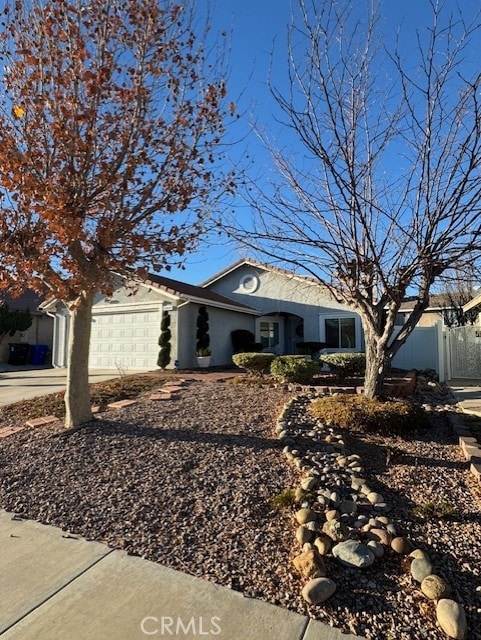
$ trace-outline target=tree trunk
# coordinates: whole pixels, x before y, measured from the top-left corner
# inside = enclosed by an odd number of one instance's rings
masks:
[[[366,367],[364,385],[364,395],[369,398],[376,398],[381,396],[383,392],[383,385],[386,374],[389,372],[391,360],[391,354],[386,348],[385,343],[380,340],[373,330],[365,327],[364,331],[366,360]]]
[[[87,294],[79,299],[76,303],[69,308],[70,318],[70,326],[68,352],[67,387],[65,397],[66,415],[65,424],[66,428],[76,427],[91,420],[92,416],[91,407],[88,374],[88,366],[93,298],[93,294]]]

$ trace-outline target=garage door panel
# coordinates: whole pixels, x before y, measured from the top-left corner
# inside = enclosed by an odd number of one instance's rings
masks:
[[[94,314],[92,321],[91,341],[89,366],[96,368],[110,368],[114,369],[119,367],[135,369],[155,369],[159,347],[158,340],[160,333],[161,311],[157,310],[109,314]]]

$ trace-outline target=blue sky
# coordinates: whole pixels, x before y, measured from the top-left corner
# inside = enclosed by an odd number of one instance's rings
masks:
[[[272,60],[272,76],[275,86],[281,88],[285,85],[287,65],[285,51],[287,28],[290,21],[291,7],[290,0],[213,0],[213,29],[232,31],[232,48],[230,58],[229,100],[236,102],[241,118],[229,134],[235,139],[243,139],[230,151],[234,161],[244,162],[248,153],[250,158],[251,175],[260,176],[268,174],[271,168],[269,156],[260,143],[252,130],[252,123],[256,120],[261,127],[267,127],[275,139],[280,133],[280,129],[274,120],[275,106],[267,86],[270,65]],[[227,240],[220,238],[206,243],[201,243],[197,251],[187,257],[183,270],[174,268],[168,273],[162,274],[197,285],[244,255],[234,246],[228,244]],[[406,61],[415,45],[415,29],[428,23],[430,14],[427,0],[381,0],[381,11],[388,31],[394,32],[398,26],[406,34],[404,42]],[[481,9],[481,0],[465,0],[461,7],[471,15]],[[246,214],[241,198],[235,198],[231,204],[238,217]],[[445,0],[448,7],[457,5],[454,0]],[[208,0],[199,0],[198,6],[207,5]],[[481,41],[479,50],[481,55]]]
[[[275,52],[275,81],[282,81],[285,57],[283,57],[291,9],[289,0],[217,0],[212,4],[213,28],[218,31],[225,30],[231,33],[229,99],[236,103],[241,118],[229,135],[238,142],[228,153],[245,161],[247,154],[252,158],[252,171],[256,173],[269,165],[269,156],[258,140],[252,129],[253,121],[268,122],[274,107],[267,85],[272,50]],[[224,238],[215,239],[200,244],[199,250],[187,257],[184,270],[173,268],[167,276],[197,285],[244,255]],[[237,197],[232,204],[238,215],[242,215],[243,204]],[[201,0],[198,5],[207,4],[206,0]]]

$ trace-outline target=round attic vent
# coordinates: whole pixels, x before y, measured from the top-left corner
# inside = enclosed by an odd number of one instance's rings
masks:
[[[258,289],[259,285],[259,278],[254,274],[250,273],[243,276],[240,281],[240,288],[246,293],[253,293]]]

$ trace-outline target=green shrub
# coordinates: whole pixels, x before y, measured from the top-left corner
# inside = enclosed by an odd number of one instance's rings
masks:
[[[311,410],[315,416],[323,421],[332,423],[342,428],[353,430],[371,431],[381,433],[396,433],[400,434],[411,432],[420,427],[429,427],[429,416],[420,406],[413,404],[406,400],[384,401],[366,398],[362,395],[345,394],[345,395],[323,397],[311,404]]]
[[[270,371],[274,378],[283,382],[292,383],[303,384],[307,385],[312,383],[315,374],[319,372],[318,364],[308,357],[300,355],[289,355],[287,356],[279,356],[272,362]]]
[[[330,354],[322,354],[320,357],[320,361],[328,365],[331,371],[336,374],[339,378],[343,379],[350,376],[360,375],[364,375],[365,371],[366,362],[364,353],[332,353]]]
[[[206,355],[210,355],[210,351],[209,347],[210,343],[209,328],[209,315],[205,306],[200,306],[198,311],[196,341],[196,354],[199,356]]]
[[[235,354],[232,358],[235,365],[242,368],[245,368],[249,373],[254,374],[261,375],[268,370],[272,362],[276,358],[275,354],[267,353],[256,353],[253,352],[249,353],[241,353]]]
[[[255,335],[251,331],[243,329],[239,329],[231,331],[231,337],[234,353],[242,353],[246,352],[251,353],[256,352],[260,352],[264,349],[262,343],[255,342]]]

